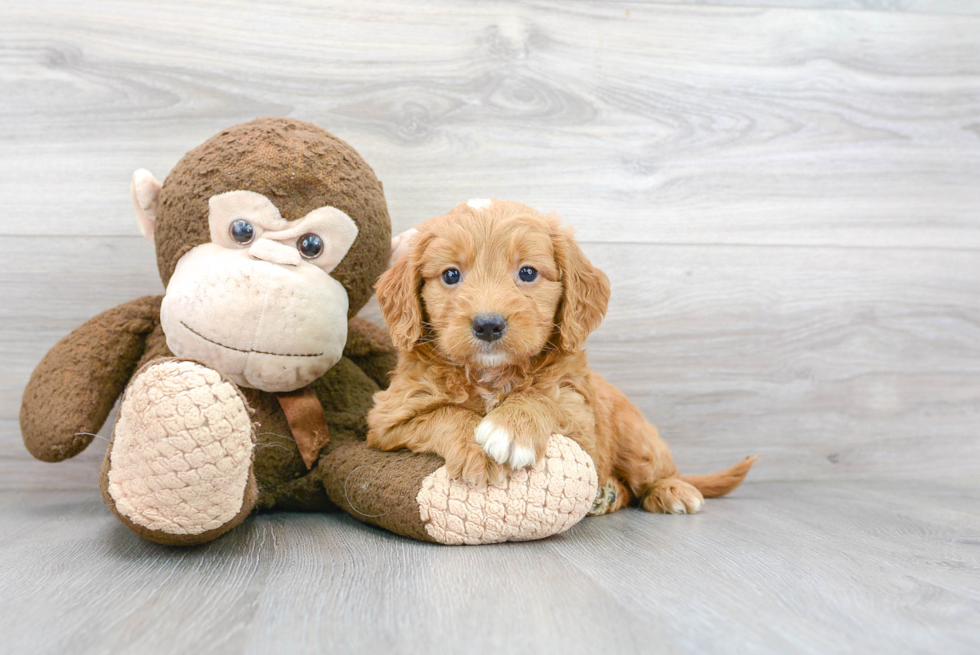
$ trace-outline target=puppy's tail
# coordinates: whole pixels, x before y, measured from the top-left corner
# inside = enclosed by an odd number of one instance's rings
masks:
[[[719,497],[729,493],[740,485],[754,463],[758,460],[759,456],[755,455],[746,458],[729,468],[724,470],[708,474],[680,476],[682,480],[694,486],[707,498]]]

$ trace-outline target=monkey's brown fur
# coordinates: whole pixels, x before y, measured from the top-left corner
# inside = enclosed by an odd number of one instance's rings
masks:
[[[231,127],[186,154],[167,177],[161,192],[155,238],[160,275],[165,285],[182,255],[208,240],[208,197],[222,192],[243,189],[261,193],[274,202],[286,220],[295,219],[318,207],[331,204],[348,214],[358,226],[358,236],[348,255],[332,273],[349,295],[349,317],[353,317],[370,297],[372,284],[387,265],[390,246],[390,224],[381,185],[371,169],[349,145],[310,123],[280,118],[262,119]],[[332,440],[312,469],[307,471],[275,395],[251,389],[240,389],[257,422],[253,473],[257,486],[246,493],[246,504],[262,509],[323,510],[342,508],[360,518],[417,539],[432,540],[421,523],[415,496],[424,478],[443,464],[435,456],[380,453],[364,445],[365,419],[373,394],[388,384],[387,373],[395,366],[395,354],[385,331],[361,319],[352,318],[343,359],[311,386],[323,405]],[[155,359],[171,357],[160,322],[160,296],[138,298],[94,317],[56,344],[34,371],[23,397],[21,425],[25,445],[37,459],[53,462],[71,458],[88,446],[136,370]],[[190,539],[142,535],[167,543],[195,543],[216,537],[242,520],[244,515],[220,531]]]
[[[245,189],[262,194],[274,203],[285,220],[292,221],[323,205],[333,206],[348,214],[359,227],[358,237],[345,259],[331,274],[347,288],[350,305],[348,316],[354,317],[372,295],[372,285],[386,268],[390,252],[391,227],[381,183],[357,152],[342,140],[312,124],[290,119],[259,119],[226,129],[186,154],[167,176],[160,198],[155,240],[160,276],[166,286],[180,257],[192,248],[210,240],[208,225],[208,197],[228,191]]]

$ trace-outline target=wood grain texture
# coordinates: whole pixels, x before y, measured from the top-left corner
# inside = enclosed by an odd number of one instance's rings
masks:
[[[702,515],[669,518],[631,510],[586,520],[563,535],[541,542],[472,548],[449,548],[407,541],[340,515],[277,514],[255,517],[216,543],[196,549],[170,549],[141,541],[112,518],[94,493],[0,493],[0,588],[0,625],[6,652],[57,653],[140,652],[251,653],[350,652],[584,653],[715,652],[775,653],[916,652],[971,653],[980,642],[980,564],[976,536],[980,528],[977,506],[950,508],[945,497],[977,492],[961,485],[930,485],[904,496],[902,484],[825,482],[748,484],[729,498],[711,501]]]
[[[263,3],[101,0],[0,4],[0,590],[0,652],[751,652],[976,652],[980,647],[980,212],[980,2],[945,0],[486,1],[481,3],[284,0]],[[138,541],[111,517],[98,498],[97,473],[106,442],[59,466],[32,461],[21,444],[17,419],[21,393],[32,368],[58,339],[97,312],[161,288],[150,244],[139,238],[128,197],[129,175],[144,166],[162,178],[183,153],[225,126],[262,115],[287,115],[317,122],[355,145],[382,178],[396,231],[472,197],[514,198],[561,214],[576,228],[587,254],[611,276],[613,296],[608,319],[589,342],[592,365],[627,392],[664,433],[684,471],[709,471],[755,451],[764,457],[743,488],[694,517],[660,517],[632,511],[586,521],[556,539],[529,544],[457,550],[409,542],[337,515],[261,515],[206,548],[173,550]]]
[[[980,15],[980,7],[974,1],[952,0],[649,0],[658,4],[697,5],[708,5],[730,7],[742,7],[792,9],[849,10],[856,11],[901,12],[961,15]]]
[[[980,256],[970,251],[713,246],[583,243],[595,264],[609,272],[613,291],[607,321],[589,340],[590,363],[632,398],[668,440],[684,472],[715,470],[757,451],[765,457],[753,474],[754,480],[976,477],[980,464],[976,430],[980,422]],[[9,290],[0,311],[0,338],[7,366],[0,374],[0,418],[12,420],[17,416],[21,391],[35,363],[62,335],[97,312],[139,295],[161,292],[150,245],[138,237],[47,238],[45,244],[64,255],[52,263],[22,245],[32,237],[0,240],[0,259],[9,266],[0,281]],[[7,456],[43,474],[49,465],[34,463],[17,442]],[[367,315],[379,319],[373,305]]]
[[[0,144],[4,183],[0,202],[30,213],[31,221],[6,221],[2,233],[132,234],[129,208],[118,200],[133,169],[146,166],[162,177],[185,151],[226,125],[264,114],[286,114],[313,120],[347,138],[375,167],[386,186],[396,228],[404,228],[472,196],[518,198],[545,209],[558,209],[578,223],[584,240],[980,248],[975,209],[980,202],[980,40],[980,16],[594,2],[460,3],[432,0],[421,7],[403,2],[325,3],[313,0],[264,3],[242,11],[236,3],[204,6],[171,0],[154,4],[96,0],[78,5],[44,0],[0,9],[5,91],[0,102],[6,137]],[[61,197],[73,198],[72,219],[67,227]],[[57,182],[37,187],[46,172],[56,173]]]

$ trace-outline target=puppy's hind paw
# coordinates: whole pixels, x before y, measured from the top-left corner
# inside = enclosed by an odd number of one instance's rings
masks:
[[[700,491],[692,485],[677,478],[670,478],[659,481],[647,491],[642,500],[642,505],[644,509],[651,512],[673,514],[691,514],[699,512],[704,504],[704,498]]]

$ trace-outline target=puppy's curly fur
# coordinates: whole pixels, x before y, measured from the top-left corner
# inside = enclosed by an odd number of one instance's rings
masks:
[[[620,391],[588,368],[583,345],[588,335],[601,324],[611,293],[606,275],[590,263],[567,230],[554,215],[545,215],[517,202],[473,200],[423,224],[407,252],[380,279],[376,288],[382,313],[399,352],[399,360],[390,388],[378,393],[369,416],[368,444],[383,450],[409,449],[441,455],[451,476],[477,483],[499,480],[508,470],[528,466],[544,455],[549,436],[557,432],[575,440],[593,458],[606,501],[601,512],[618,510],[636,499],[650,512],[691,513],[701,509],[704,497],[724,495],[739,485],[756,458],[747,458],[724,472],[681,478],[658,431]],[[492,318],[493,338],[477,321]]]

